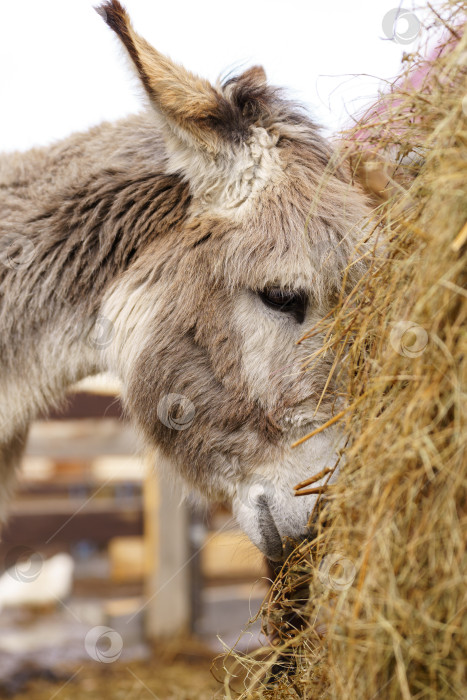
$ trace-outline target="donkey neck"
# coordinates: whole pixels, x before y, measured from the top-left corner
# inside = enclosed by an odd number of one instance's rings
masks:
[[[18,239],[21,245],[27,242],[29,254],[27,260],[4,260],[0,265],[0,434],[9,433],[61,399],[70,383],[104,369],[100,364],[101,348],[106,329],[99,326],[99,310],[106,291],[150,245],[155,237],[168,233],[181,224],[187,213],[190,201],[188,186],[179,176],[164,174],[164,161],[160,153],[147,154],[151,144],[143,118],[138,118],[140,151],[134,147],[135,119],[114,126],[108,125],[71,138],[52,148],[4,158],[7,166],[0,167],[0,241]],[[102,130],[119,137],[120,141],[106,158],[102,148],[93,149],[96,132],[102,141]],[[63,180],[50,181],[50,167],[60,170],[60,153],[69,156]],[[28,174],[28,168],[35,164],[25,181],[7,180],[5,173],[14,171],[13,158],[18,171]],[[126,138],[134,146],[126,148]],[[23,162],[23,168],[17,168],[18,160]],[[40,175],[34,182],[33,172]]]

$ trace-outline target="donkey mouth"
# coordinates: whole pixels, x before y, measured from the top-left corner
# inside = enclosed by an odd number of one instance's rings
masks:
[[[281,536],[277,528],[266,497],[263,495],[257,499],[258,515],[258,525],[261,537],[261,541],[260,548],[267,558],[273,561],[279,561],[282,557],[282,553],[283,549]]]

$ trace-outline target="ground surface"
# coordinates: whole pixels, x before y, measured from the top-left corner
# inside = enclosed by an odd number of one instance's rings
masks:
[[[106,649],[111,638],[105,635],[89,640],[88,635],[95,629],[109,630],[109,620],[100,614],[101,600],[73,599],[59,609],[4,609],[0,616],[0,696],[17,700],[150,700],[216,700],[224,697],[223,684],[213,678],[211,667],[215,658],[216,678],[222,678],[224,663],[229,667],[234,659],[220,660],[218,655],[238,642],[236,652],[257,648],[259,643],[258,623],[240,638],[230,631],[251,614],[248,606],[227,605],[228,601],[224,597],[212,601],[204,621],[204,637],[184,637],[168,639],[154,647],[142,642],[142,629],[137,625],[126,624],[126,618],[112,620],[112,631],[116,633],[117,647]],[[226,633],[219,621],[227,618]],[[221,634],[221,638],[214,637],[214,630]],[[226,618],[224,606],[229,614]]]
[[[151,700],[211,700],[223,697],[222,687],[213,677],[210,672],[210,661],[199,659],[193,662],[177,660],[170,661],[155,657],[145,662],[138,662],[106,664],[86,664],[67,674],[72,677],[67,680],[65,676],[52,682],[42,679],[32,679],[20,694],[13,695],[14,700]]]

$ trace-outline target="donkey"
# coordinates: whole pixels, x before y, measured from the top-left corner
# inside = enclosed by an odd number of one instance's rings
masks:
[[[0,465],[3,514],[32,419],[61,402],[72,383],[99,372],[111,372],[121,380],[123,405],[148,446],[157,447],[187,488],[209,499],[230,502],[241,528],[270,559],[279,560],[285,538],[304,534],[316,496],[294,497],[293,485],[335,463],[342,436],[333,426],[294,449],[292,443],[333,416],[338,402],[328,376],[333,362],[329,353],[316,359],[310,372],[303,366],[324,342],[320,333],[298,343],[306,331],[330,311],[344,283],[353,284],[365,269],[357,247],[369,207],[363,193],[352,183],[348,168],[335,162],[334,151],[304,110],[268,84],[262,67],[253,67],[214,86],[166,58],[136,33],[122,4],[110,0],[95,8],[121,41],[138,76],[147,102],[143,112],[112,124],[106,123],[47,147],[0,156]]]

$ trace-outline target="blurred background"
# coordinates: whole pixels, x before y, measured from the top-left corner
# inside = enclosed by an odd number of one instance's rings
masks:
[[[99,377],[72,388],[66,411],[37,420],[31,431],[18,489],[0,544],[0,682],[10,693],[21,687],[28,668],[53,670],[61,663],[93,659],[107,664],[119,658],[147,658],[149,641],[176,639],[178,635],[194,635],[213,652],[233,645],[267,592],[269,573],[261,555],[237,529],[228,509],[220,504],[202,510],[183,502],[175,487],[157,474],[157,458],[142,456],[136,436],[123,416],[115,380]],[[165,3],[125,0],[135,26],[156,47],[193,71],[215,81],[218,75],[262,63],[271,82],[286,87],[290,96],[305,103],[329,136],[349,124],[351,116],[370,103],[399,70],[401,58],[412,42],[392,40],[384,19],[394,8],[394,0],[318,3],[307,0],[236,0],[235,4],[209,1]],[[142,109],[141,91],[115,38],[95,12],[91,0],[26,0],[3,4],[0,28],[0,152],[43,145],[105,120],[112,120]],[[252,649],[261,643],[260,623],[256,620],[238,646]],[[401,37],[407,29],[403,15],[398,28]]]
[[[214,652],[234,644],[251,616],[255,615],[268,589],[268,570],[261,554],[237,528],[230,511],[221,504],[203,508],[183,501],[175,485],[157,472],[157,455],[141,455],[136,434],[123,416],[118,383],[105,375],[76,384],[69,393],[67,409],[35,422],[31,431],[15,498],[0,543],[0,670],[0,680],[24,674],[24,668],[51,669],[89,658],[106,663],[120,658],[145,658],[149,652],[146,641],[194,635]],[[260,644],[260,622],[255,623],[240,644],[241,649],[254,648]]]

